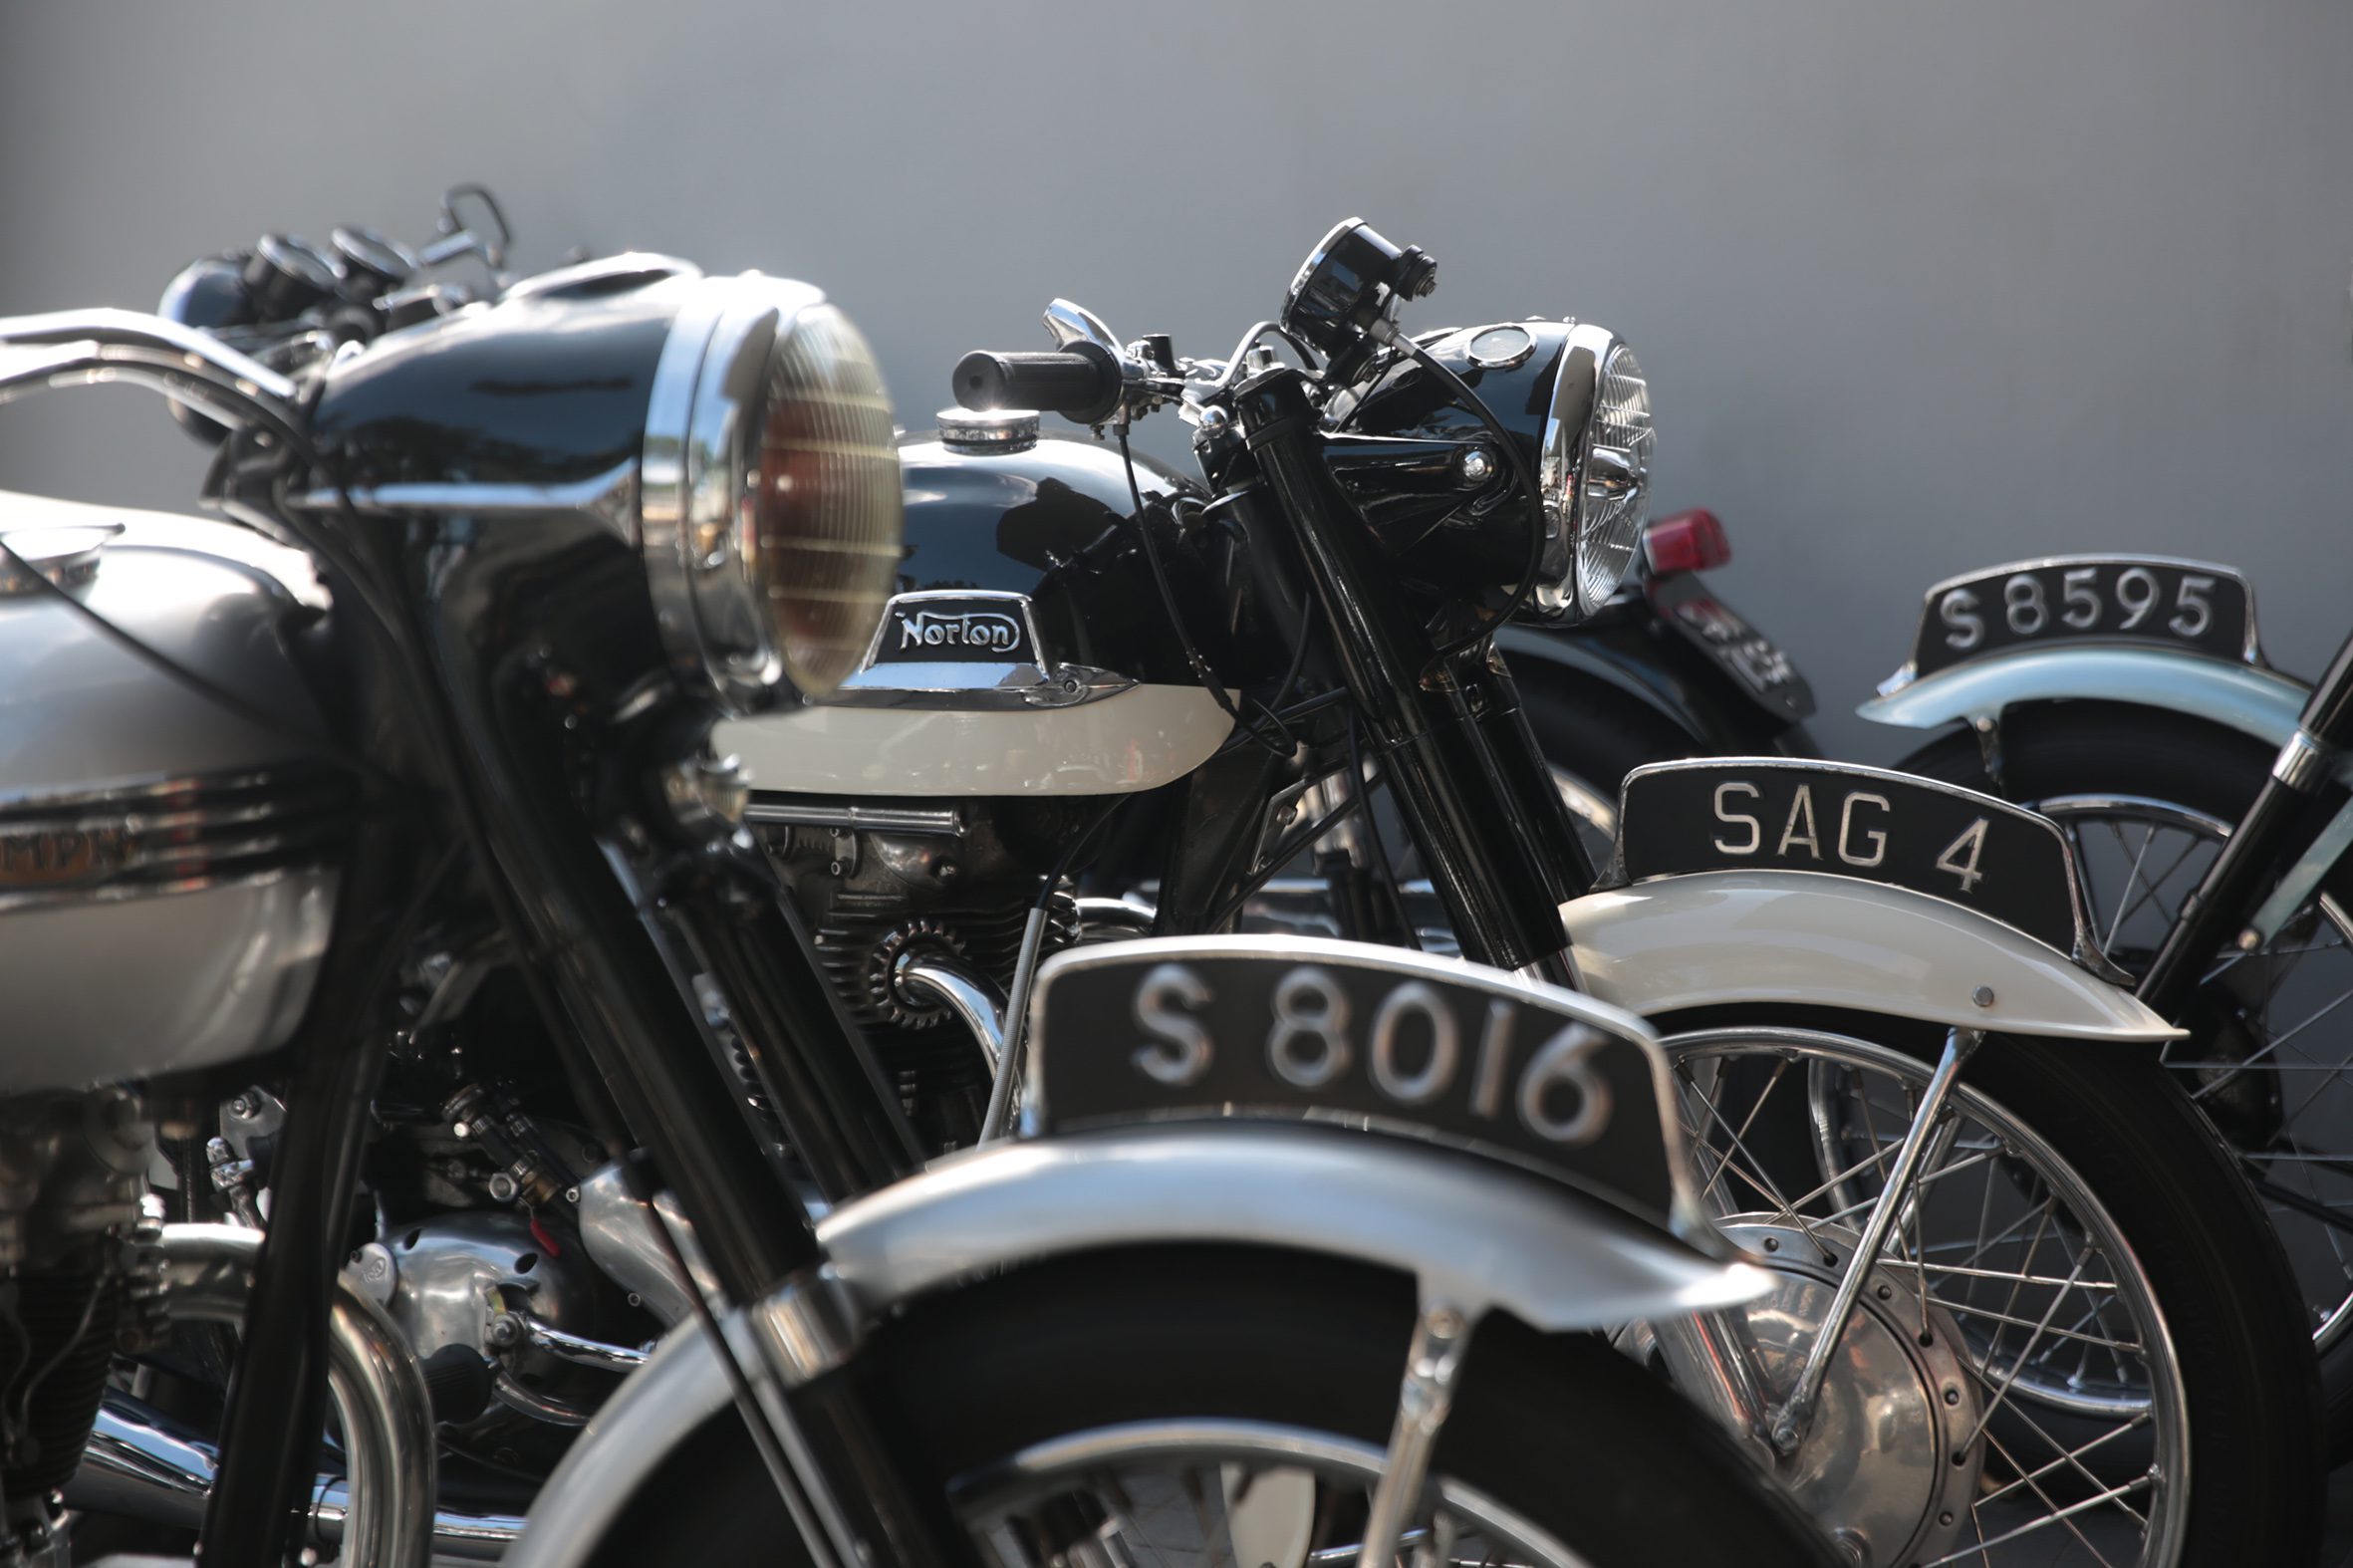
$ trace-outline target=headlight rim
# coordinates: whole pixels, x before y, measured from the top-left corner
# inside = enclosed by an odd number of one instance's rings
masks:
[[[1544,617],[1566,625],[1595,615],[1630,574],[1640,557],[1639,536],[1650,498],[1650,468],[1647,461],[1637,470],[1632,504],[1641,509],[1634,524],[1635,544],[1609,592],[1589,598],[1580,584],[1586,539],[1585,492],[1604,383],[1619,355],[1631,356],[1630,346],[1615,332],[1592,322],[1571,322],[1559,353],[1552,397],[1542,431],[1538,477],[1548,526],[1540,579],[1531,598]]]

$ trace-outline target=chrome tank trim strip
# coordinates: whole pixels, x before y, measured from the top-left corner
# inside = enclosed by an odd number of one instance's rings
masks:
[[[2158,1042],[2183,1036],[2128,991],[2100,980],[2059,952],[1998,922],[1942,900],[1852,879],[1811,872],[1738,872],[1666,877],[1572,901],[1560,907],[1586,990],[1598,998],[1651,1018],[1693,1008],[1741,1003],[1815,1006],[1919,1019],[1956,1027],[2076,1040]]]
[[[1109,697],[1065,707],[974,710],[813,706],[760,719],[722,723],[713,733],[716,748],[741,757],[758,792],[847,796],[1100,795],[1149,790],[1181,778],[1206,761],[1228,737],[1232,723],[1211,692],[1200,686],[1144,683]]]
[[[0,794],[0,913],[174,894],[274,880],[292,871],[328,865],[350,829],[351,792],[346,778],[323,764],[293,763],[254,771],[116,781],[66,789],[22,790]]]

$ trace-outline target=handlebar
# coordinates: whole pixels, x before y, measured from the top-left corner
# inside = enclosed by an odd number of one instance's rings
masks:
[[[1080,343],[1062,352],[1002,352],[976,351],[965,356],[955,367],[951,383],[953,399],[961,406],[977,409],[1016,407],[1050,410],[1081,424],[1099,424],[1119,406],[1124,383],[1123,368],[1111,354],[1092,344]]]

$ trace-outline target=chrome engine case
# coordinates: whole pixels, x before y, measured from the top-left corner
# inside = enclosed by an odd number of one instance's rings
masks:
[[[0,1097],[212,1066],[269,1050],[286,1041],[304,1012],[329,934],[341,845],[350,819],[344,778],[293,737],[324,729],[288,642],[325,604],[308,558],[226,523],[0,493],[0,535],[92,614],[266,714],[284,715],[284,734],[250,721],[203,696],[22,573],[0,566],[0,993],[9,1003],[8,1049],[0,1054]]]

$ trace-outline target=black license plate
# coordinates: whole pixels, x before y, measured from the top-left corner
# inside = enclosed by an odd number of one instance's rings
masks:
[[[1664,1223],[1690,1216],[1679,1144],[1671,1145],[1664,1116],[1665,1061],[1638,1021],[1589,1000],[1464,963],[1384,947],[1314,938],[1206,936],[1103,943],[1058,954],[1041,967],[1031,1008],[1030,1112],[1040,1128],[1057,1131],[1148,1119],[1233,1115],[1340,1120],[1467,1147],[1536,1169]]]
[[[2228,659],[2259,663],[2251,591],[2243,577],[2220,565],[2157,558],[2080,556],[2017,562],[1950,580],[1930,588],[1911,659],[1911,673],[1919,676],[1995,652],[2068,641],[2151,643]]]
[[[1667,875],[1726,871],[1807,871],[1862,879],[1958,903],[2072,954],[2090,950],[2081,926],[2071,850],[2050,820],[1992,797],[1879,769],[1781,758],[1733,758],[1650,765],[1629,774],[1622,791],[1618,854],[1622,872],[1631,883]]]
[[[1815,712],[1814,694],[1787,654],[1715,596],[1697,574],[1681,574],[1651,582],[1648,592],[1652,610],[1766,706],[1802,720]]]

